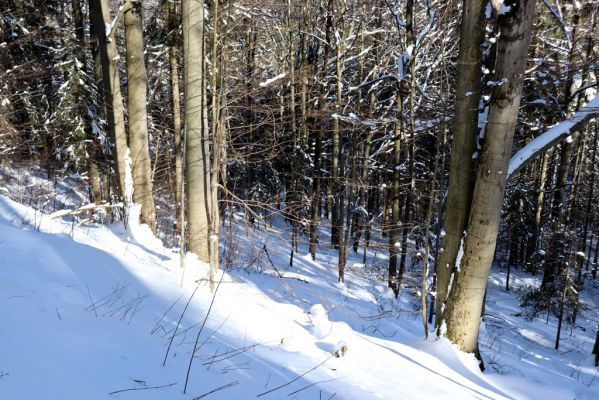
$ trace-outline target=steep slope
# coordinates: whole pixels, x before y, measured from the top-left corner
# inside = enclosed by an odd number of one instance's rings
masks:
[[[256,230],[249,235],[237,230],[237,262],[224,277],[214,297],[204,279],[207,268],[190,257],[183,277],[176,252],[166,249],[141,226],[75,226],[0,197],[0,398],[13,400],[54,399],[187,399],[204,398],[228,400],[237,399],[430,399],[579,398],[594,398],[599,392],[596,384],[587,386],[569,377],[537,374],[532,384],[517,375],[481,374],[473,357],[458,352],[444,340],[422,340],[419,321],[413,315],[409,298],[398,303],[381,283],[363,278],[364,270],[352,261],[346,286],[335,285],[334,252],[324,251],[316,264],[306,256],[297,256],[292,271],[284,267],[288,263],[286,245],[273,229],[270,233]],[[213,300],[214,304],[202,330],[189,377],[187,395],[182,392],[195,340]],[[175,328],[177,332],[164,365],[163,361]],[[270,261],[262,249],[267,243]],[[178,327],[177,322],[190,301]]]

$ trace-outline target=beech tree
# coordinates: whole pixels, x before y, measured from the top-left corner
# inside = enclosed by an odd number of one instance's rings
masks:
[[[474,155],[476,150],[476,138],[478,134],[478,110],[481,93],[482,45],[486,26],[485,11],[487,1],[464,1],[462,19],[460,30],[460,43],[458,63],[455,112],[451,129],[453,136],[450,158],[449,187],[447,198],[447,210],[443,224],[445,233],[437,265],[436,326],[440,327],[443,310],[447,297],[451,277],[454,273],[456,261],[468,219],[474,183],[476,159]]]
[[[184,66],[185,104],[184,118],[185,122],[187,184],[187,206],[189,234],[188,250],[198,255],[199,260],[209,261],[208,208],[208,189],[209,171],[207,163],[209,152],[207,138],[208,125],[206,120],[204,61],[204,2],[199,0],[182,0],[182,18]]]
[[[133,201],[141,205],[141,222],[148,224],[154,232],[156,227],[154,203],[152,195],[152,179],[147,120],[148,118],[146,109],[147,97],[147,76],[144,58],[144,45],[142,23],[142,2],[137,0],[129,0],[125,6],[124,14],[127,80],[127,94],[129,137],[130,152],[133,181]]]
[[[517,122],[529,47],[536,10],[536,0],[515,0],[496,9],[499,15],[497,21],[500,37],[498,42],[494,78],[495,85],[492,92],[484,145],[478,164],[468,223],[463,243],[463,256],[456,267],[457,271],[448,296],[447,305],[442,317],[446,326],[448,338],[466,352],[475,352],[478,347],[478,334],[481,312],[489,274],[494,255],[513,139]]]

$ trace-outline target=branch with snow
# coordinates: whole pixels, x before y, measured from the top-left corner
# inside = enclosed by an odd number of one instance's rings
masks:
[[[129,3],[129,1],[127,1],[121,5],[118,9],[116,15],[110,24],[106,23],[105,26],[105,35],[107,40],[110,41],[115,31],[115,28],[119,21],[121,16],[124,14],[125,8]]]
[[[584,127],[590,120],[599,116],[599,95],[598,95],[572,117],[555,125],[530,142],[517,152],[510,160],[508,171],[508,179],[517,172],[533,160],[539,155],[558,142]]]
[[[285,72],[259,83],[259,87],[264,87],[268,86],[273,83],[285,77],[288,74]]]

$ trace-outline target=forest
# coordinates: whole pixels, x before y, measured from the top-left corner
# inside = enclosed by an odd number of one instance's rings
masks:
[[[57,222],[74,241],[78,233],[107,226],[159,258],[155,245],[167,252],[182,289],[187,275],[200,271],[188,302],[178,317],[165,313],[168,303],[155,306],[168,347],[163,366],[185,325],[193,345],[192,322],[184,316],[197,290],[205,291],[196,312],[206,314],[192,349],[179,357],[190,357],[183,392],[187,391],[193,363],[200,364],[198,339],[229,281],[257,280],[261,274],[280,284],[272,296],[303,307],[316,330],[318,317],[334,319],[331,309],[323,315],[316,303],[338,304],[340,294],[360,297],[355,286],[377,288],[368,306],[380,311],[375,320],[387,318],[411,327],[426,344],[442,341],[462,356],[476,358],[476,374],[509,373],[494,354],[503,352],[489,340],[489,325],[514,318],[513,328],[526,338],[527,325],[543,327],[544,340],[547,354],[581,353],[579,375],[590,381],[583,391],[553,398],[592,398],[599,393],[599,260],[599,0],[0,0],[0,216],[10,214],[8,208],[31,207],[25,225],[53,234],[42,218]],[[471,398],[544,398],[537,391],[510,395],[504,384],[488,384],[505,391]],[[254,395],[227,395],[229,382],[199,397],[252,399]],[[270,398],[310,398],[305,389],[283,396],[280,388],[261,387]],[[97,294],[88,285],[85,296],[88,315],[99,313]],[[352,353],[351,344],[336,344],[330,353],[337,359]],[[420,397],[402,391],[398,382],[395,398],[436,398],[422,387]],[[9,295],[12,271],[0,276],[0,295]],[[297,290],[319,291],[316,281],[328,288],[306,301]],[[137,389],[159,393],[169,386],[144,386]],[[366,397],[335,391],[330,394],[349,399]],[[0,395],[5,377],[0,349]],[[208,362],[222,362],[216,347]],[[387,337],[379,327],[370,332],[378,338]],[[514,306],[501,309],[501,298]],[[13,393],[7,399],[30,399]],[[253,289],[238,289],[237,297]]]

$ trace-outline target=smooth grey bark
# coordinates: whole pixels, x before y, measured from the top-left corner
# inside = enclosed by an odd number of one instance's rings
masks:
[[[149,146],[149,139],[147,117],[147,74],[144,59],[144,48],[142,24],[142,3],[138,0],[129,0],[124,13],[127,78],[127,93],[129,136],[129,144],[133,183],[133,202],[141,205],[140,222],[147,224],[152,231],[156,230],[155,208],[152,193],[153,182]]]
[[[204,33],[204,0],[183,0],[182,5],[184,64],[185,110],[185,120],[187,183],[187,193],[188,231],[189,235],[188,250],[197,255],[200,260],[206,262],[210,261],[209,243],[210,237],[208,216],[210,212],[208,208],[208,187],[210,180],[210,171],[207,167],[209,153],[207,136],[208,132],[208,126],[205,118],[206,110],[204,87],[205,80],[204,71],[204,51],[203,47]]]
[[[499,222],[505,190],[508,167],[518,115],[529,47],[535,15],[536,0],[511,1],[509,10],[498,17],[500,36],[497,48],[497,57],[494,80],[503,83],[494,87],[491,99],[485,140],[478,166],[464,245],[463,257],[450,291],[443,317],[447,330],[447,337],[464,352],[476,352],[478,344],[478,334],[482,309],[487,283],[496,245]]]
[[[443,225],[446,234],[442,240],[442,248],[437,265],[436,328],[440,327],[443,310],[447,297],[450,279],[455,269],[455,264],[470,210],[470,206],[474,184],[476,160],[472,159],[476,148],[476,138],[478,134],[478,107],[481,91],[482,42],[484,38],[486,0],[463,0],[463,13],[460,31],[460,42],[458,64],[458,74],[455,104],[455,113],[452,126],[453,137],[450,158],[450,167],[446,210]]]

